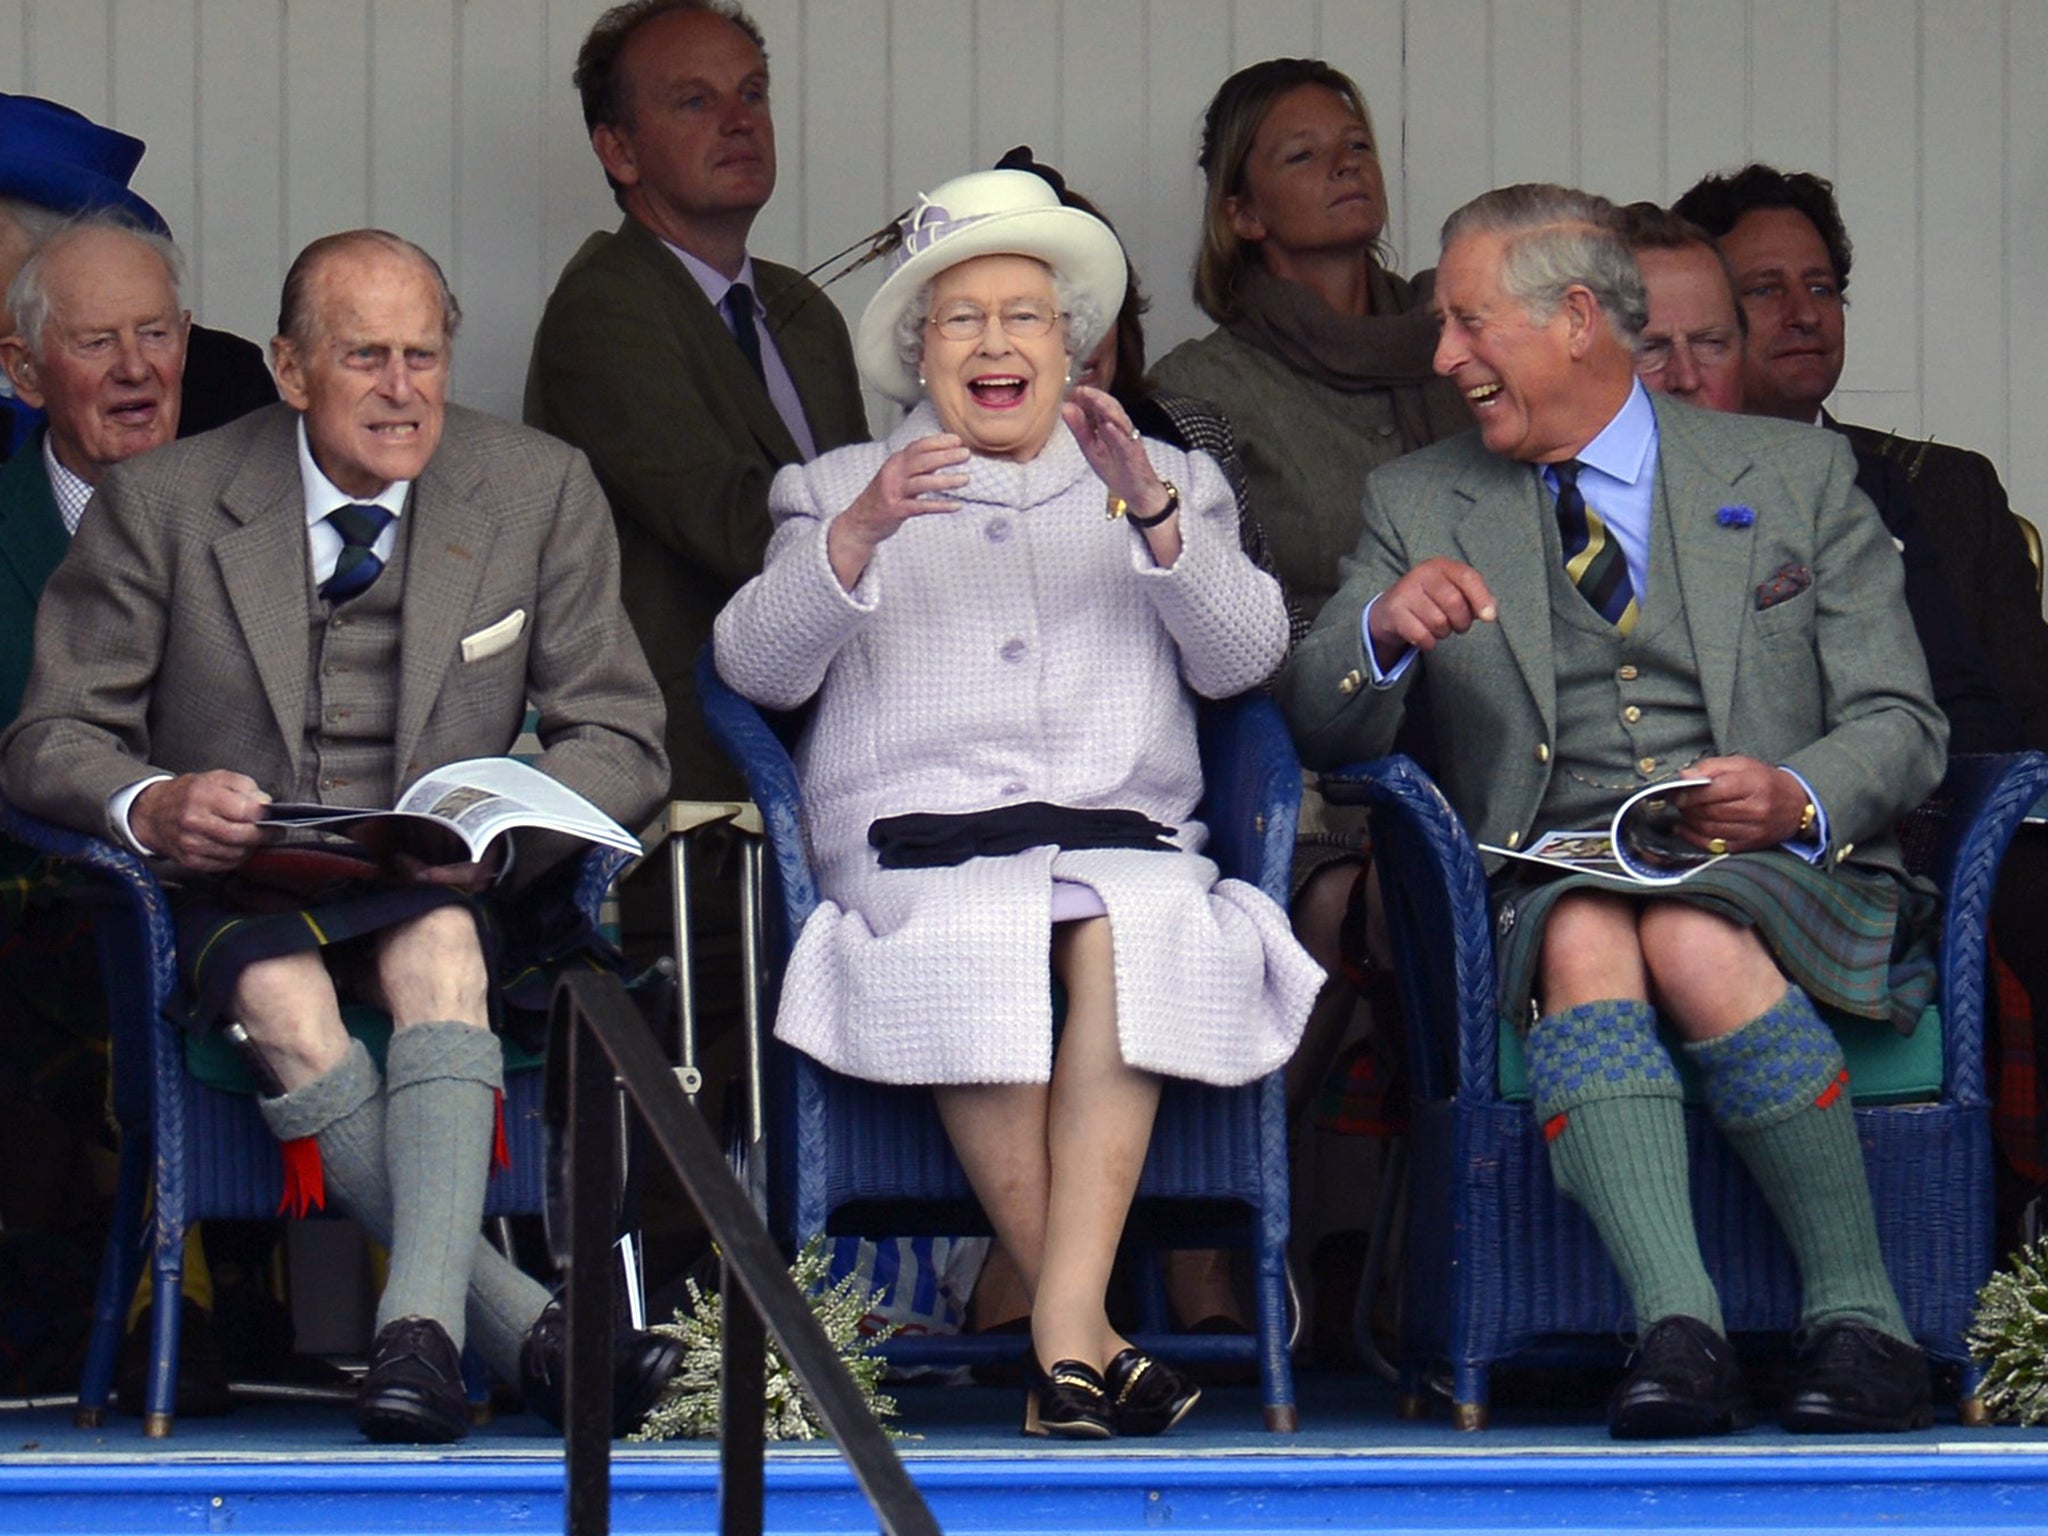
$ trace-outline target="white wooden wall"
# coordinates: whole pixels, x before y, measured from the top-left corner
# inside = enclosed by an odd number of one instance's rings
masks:
[[[1390,232],[1407,269],[1431,263],[1440,218],[1487,186],[1526,178],[1571,181],[1622,199],[1670,199],[1703,172],[1756,157],[1834,177],[1856,245],[1849,365],[1837,403],[1844,417],[1978,446],[1998,461],[2023,509],[2048,515],[2048,444],[2027,372],[2048,341],[2048,0],[755,0],[771,46],[782,183],[756,228],[756,250],[810,265],[877,226],[920,190],[1027,141],[1116,219],[1153,296],[1154,353],[1207,326],[1186,295],[1200,193],[1194,158],[1201,105],[1234,67],[1279,53],[1318,54],[1359,79],[1376,111],[1395,216]],[[161,208],[193,258],[195,311],[209,323],[267,339],[288,258],[313,235],[370,222],[397,229],[441,256],[470,315],[458,357],[458,394],[468,402],[516,416],[531,330],[555,274],[586,233],[615,219],[568,80],[576,47],[604,0],[0,0],[0,89],[51,96],[149,141],[134,185]],[[832,290],[851,318],[875,281],[866,272]]]

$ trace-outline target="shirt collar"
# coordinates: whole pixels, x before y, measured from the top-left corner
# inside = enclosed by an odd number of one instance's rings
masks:
[[[727,292],[737,283],[745,283],[753,295],[757,316],[762,308],[750,253],[744,258],[738,276],[730,278],[681,247],[665,240],[663,244],[678,257],[713,306],[721,309]]]
[[[93,493],[93,486],[61,463],[55,454],[52,434],[46,430],[42,435],[41,452],[55,502],[68,534],[75,535],[87,504]]]
[[[1576,456],[1582,464],[1626,485],[1636,485],[1652,465],[1657,438],[1656,415],[1640,380],[1632,382],[1630,393],[1623,406],[1595,438]]]
[[[318,524],[338,507],[356,504],[374,504],[384,507],[396,517],[402,515],[411,483],[403,480],[392,482],[374,497],[365,499],[349,496],[333,484],[319,467],[311,450],[302,414],[296,425],[297,450],[306,521],[309,526]]]

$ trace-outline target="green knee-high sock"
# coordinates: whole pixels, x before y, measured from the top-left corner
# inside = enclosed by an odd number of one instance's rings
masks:
[[[320,1150],[324,1180],[332,1202],[355,1217],[373,1240],[389,1249],[392,1241],[391,1193],[385,1165],[385,1104],[381,1079],[361,1041],[353,1041],[343,1061],[316,1081],[279,1097],[258,1101],[272,1132],[284,1140],[315,1136]],[[550,1299],[547,1290],[479,1236],[475,1241],[465,1313],[467,1338],[501,1381],[516,1382],[520,1352],[525,1336]]]
[[[1856,1134],[1843,1057],[1837,1042],[1802,990],[1792,985],[1773,1007],[1726,1036],[1684,1046],[1704,1075],[1709,1111],[1761,1187],[1798,1261],[1803,1287],[1802,1330],[1842,1320],[1859,1321],[1903,1341],[1912,1339],[1881,1257],[1865,1166]]]
[[[488,1177],[497,1093],[502,1085],[502,1058],[496,1038],[488,1031],[449,1021],[416,1025],[395,1032],[387,1057],[385,1166],[392,1197],[392,1235],[389,1276],[376,1314],[379,1329],[401,1316],[425,1316],[441,1322],[459,1346],[463,1341],[466,1298]]]
[[[1700,1253],[1690,1200],[1681,1092],[1670,1057],[1655,1035],[1655,1013],[1646,1002],[1615,998],[1582,1004],[1539,1019],[1526,1039],[1531,1094],[1549,1146],[1552,1172],[1560,1188],[1584,1207],[1631,1295],[1639,1330],[1673,1314],[1693,1317],[1720,1331],[1720,1304]]]

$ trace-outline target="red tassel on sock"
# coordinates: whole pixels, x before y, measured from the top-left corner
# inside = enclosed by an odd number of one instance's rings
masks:
[[[1543,1136],[1546,1143],[1553,1142],[1563,1134],[1568,1125],[1568,1114],[1560,1113],[1550,1118],[1543,1126]]]
[[[504,1097],[503,1090],[494,1090],[494,1138],[491,1159],[492,1167],[497,1170],[510,1170],[511,1164],[504,1114]]]
[[[323,1167],[317,1141],[311,1136],[280,1142],[283,1184],[278,1213],[295,1219],[305,1217],[311,1210],[324,1209],[325,1202]]]
[[[1836,1079],[1815,1099],[1816,1108],[1826,1109],[1839,1098],[1848,1085],[1849,1079],[1848,1070],[1844,1068],[1838,1072]]]

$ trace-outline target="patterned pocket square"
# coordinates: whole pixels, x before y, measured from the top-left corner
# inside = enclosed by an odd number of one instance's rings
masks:
[[[1809,568],[1793,562],[1787,562],[1755,589],[1755,607],[1760,612],[1798,596],[1812,585],[1813,575]]]

